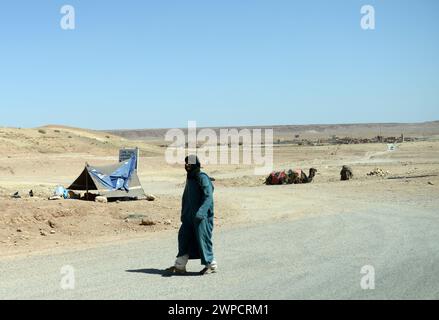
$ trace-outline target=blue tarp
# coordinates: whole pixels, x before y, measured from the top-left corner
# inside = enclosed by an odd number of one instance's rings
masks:
[[[99,180],[99,182],[106,186],[109,190],[122,190],[129,191],[129,182],[132,175],[135,170],[136,160],[136,156],[134,156],[129,160],[123,162],[119,168],[109,175],[104,174],[97,169],[93,169],[89,171],[91,175],[95,178]]]

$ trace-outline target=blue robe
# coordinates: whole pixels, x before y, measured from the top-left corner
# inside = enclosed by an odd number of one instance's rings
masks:
[[[201,265],[211,264],[214,258],[213,252],[212,235],[214,223],[214,213],[213,194],[214,188],[209,177],[205,173],[201,172],[192,178],[187,178],[185,189],[183,194],[182,203],[181,220],[182,224],[179,231],[178,238],[179,250],[178,257],[188,254],[190,259],[201,259]]]

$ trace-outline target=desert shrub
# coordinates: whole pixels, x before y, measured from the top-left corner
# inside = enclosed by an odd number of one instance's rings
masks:
[[[40,129],[37,131],[41,134],[46,134],[47,133],[46,130],[42,129]]]

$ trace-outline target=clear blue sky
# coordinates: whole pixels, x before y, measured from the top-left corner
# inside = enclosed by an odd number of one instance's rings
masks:
[[[60,1],[8,0],[0,4],[0,126],[34,127],[46,124],[60,124],[98,129],[164,127],[185,127],[188,120],[196,120],[199,126],[220,126],[286,124],[373,122],[411,122],[439,120],[439,0],[316,0],[304,1],[282,0],[160,0],[118,1],[104,0]],[[60,28],[60,7],[71,3],[76,9],[76,31],[65,31]],[[360,28],[360,7],[365,4],[374,5],[376,12],[376,31],[365,31]]]

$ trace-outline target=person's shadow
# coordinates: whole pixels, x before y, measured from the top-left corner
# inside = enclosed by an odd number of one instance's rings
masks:
[[[163,277],[182,276],[200,276],[200,272],[187,272],[182,274],[174,273],[168,271],[164,269],[148,268],[146,269],[126,270],[126,272],[135,273],[140,273],[156,275],[160,275]]]

